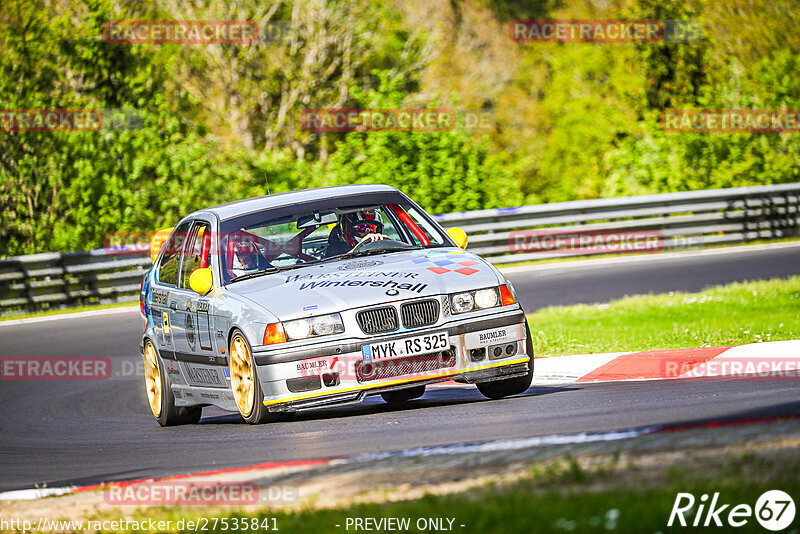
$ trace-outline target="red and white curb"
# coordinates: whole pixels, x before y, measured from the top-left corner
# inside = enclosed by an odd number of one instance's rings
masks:
[[[315,459],[277,462],[269,462],[243,467],[221,469],[180,475],[121,481],[113,481],[85,486],[44,487],[0,492],[0,501],[31,500],[47,497],[104,490],[110,487],[125,487],[169,481],[169,482],[202,477],[206,479],[228,475],[242,475],[246,478],[251,478],[251,475],[281,469],[289,469],[293,470],[330,465],[343,462],[341,458]]]
[[[572,383],[650,380],[732,378],[753,379],[789,379],[800,380],[800,340],[791,340],[743,345],[730,347],[711,347],[624,353],[610,353],[541,358],[535,361],[534,372],[534,384],[541,385]]]

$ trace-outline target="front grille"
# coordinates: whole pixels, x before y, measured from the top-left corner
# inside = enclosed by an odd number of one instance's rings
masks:
[[[355,366],[356,377],[359,383],[372,381],[407,375],[419,375],[428,372],[456,366],[455,347],[451,346],[450,350],[437,353],[376,361],[369,363],[358,361]]]
[[[393,331],[398,329],[398,319],[396,311],[394,307],[385,307],[357,312],[357,320],[363,332],[367,334],[373,334]]]
[[[431,325],[437,322],[439,315],[439,303],[434,299],[406,303],[401,306],[401,313],[404,327],[411,328],[426,326]]]

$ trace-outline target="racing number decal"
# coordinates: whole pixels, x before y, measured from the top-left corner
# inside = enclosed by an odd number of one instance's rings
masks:
[[[169,312],[165,311],[162,314],[163,325],[164,345],[171,345],[171,336],[170,321]]]

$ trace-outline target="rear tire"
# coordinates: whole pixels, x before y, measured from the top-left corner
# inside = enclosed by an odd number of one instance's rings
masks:
[[[193,424],[198,422],[202,415],[202,406],[180,407],[176,406],[168,374],[151,340],[146,340],[144,347],[145,381],[145,385],[151,412],[161,426],[172,426],[184,424]]]
[[[382,398],[390,405],[401,405],[411,400],[421,397],[425,391],[425,385],[424,385],[381,393]]]
[[[238,410],[246,422],[250,424],[261,424],[277,419],[276,414],[271,413],[263,403],[264,396],[261,388],[249,343],[242,332],[238,329],[233,332],[229,348],[229,368],[231,376],[231,385]]]
[[[526,351],[529,357],[529,370],[527,374],[523,376],[508,379],[476,384],[479,391],[488,398],[493,399],[497,399],[522,393],[526,391],[531,385],[533,375],[534,359],[533,345],[529,327],[526,321]]]

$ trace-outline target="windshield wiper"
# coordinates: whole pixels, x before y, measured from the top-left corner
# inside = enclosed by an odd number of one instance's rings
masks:
[[[272,267],[259,271],[243,274],[233,279],[228,283],[232,283],[259,277],[265,275],[272,274],[284,271],[316,264],[321,262],[318,259],[317,261],[300,264]]]
[[[381,254],[387,254],[395,252],[403,252],[423,248],[415,245],[414,247],[389,249],[370,249],[353,251],[342,254],[329,259],[344,259]]]

